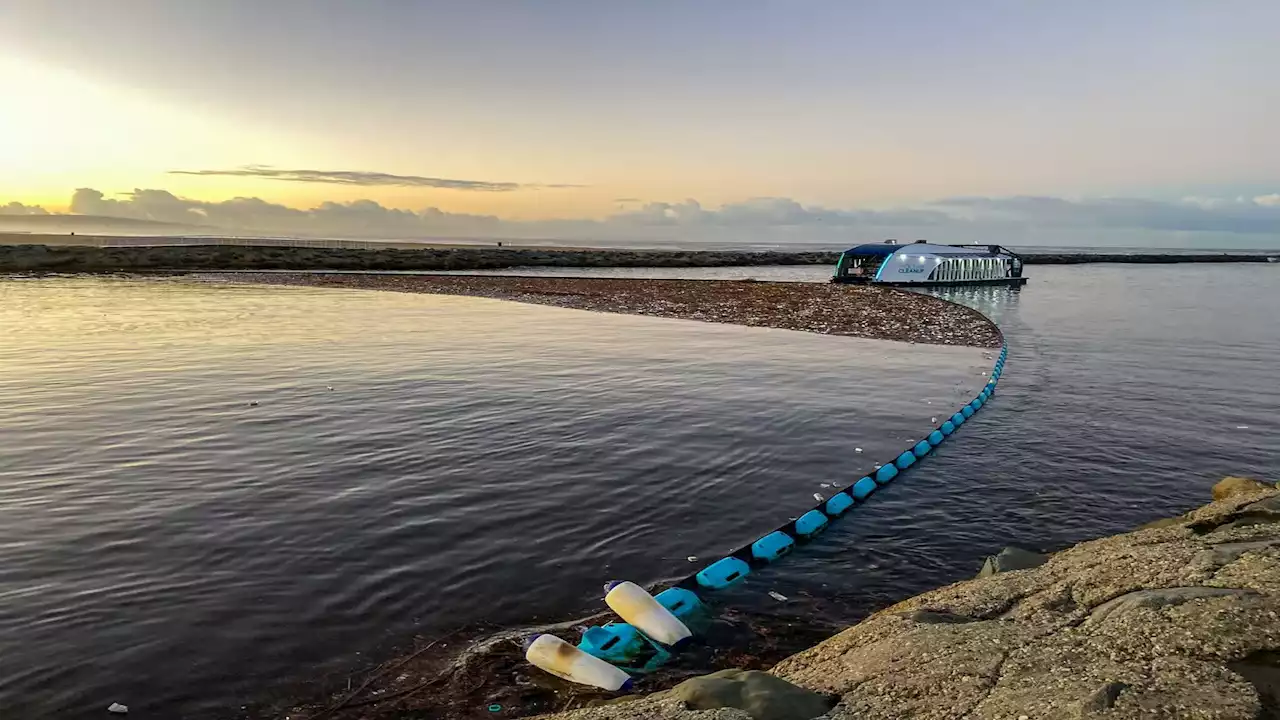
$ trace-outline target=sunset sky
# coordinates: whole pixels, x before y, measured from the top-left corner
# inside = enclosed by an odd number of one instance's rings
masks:
[[[968,218],[977,209],[1039,222],[1027,200],[1063,202],[1071,213],[1123,199],[1201,219],[1165,230],[1280,233],[1280,41],[1280,4],[1271,0],[1064,2],[654,0],[513,2],[378,0],[0,0],[0,206],[159,216],[135,202],[137,190],[165,190],[201,214],[236,197],[299,209],[369,199],[381,208],[497,216],[501,221],[598,220],[647,212],[671,221],[737,207],[834,213],[935,209],[948,198],[947,217]],[[78,187],[99,191],[105,202],[70,205]],[[1198,226],[1225,212],[1229,227]],[[1160,230],[1163,220],[1138,222],[1139,229]]]

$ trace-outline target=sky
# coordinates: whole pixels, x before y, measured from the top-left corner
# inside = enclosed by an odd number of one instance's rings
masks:
[[[942,241],[969,236],[1042,243],[1280,246],[1280,41],[1280,4],[1270,0],[1128,0],[1116,2],[773,0],[547,0],[523,3],[476,0],[0,0],[0,214],[65,213],[101,214],[283,233],[389,236],[482,235],[802,239],[921,233]]]

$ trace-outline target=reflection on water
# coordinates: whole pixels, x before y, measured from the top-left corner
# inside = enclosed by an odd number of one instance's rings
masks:
[[[0,631],[10,649],[0,656],[0,705],[8,717],[91,717],[115,700],[156,717],[217,718],[291,680],[364,666],[417,633],[429,634],[478,620],[511,625],[598,608],[599,583],[616,575],[644,582],[688,573],[687,556],[713,557],[811,505],[823,482],[846,481],[920,437],[935,412],[973,394],[988,364],[980,350],[906,345],[771,330],[583,312],[468,298],[278,287],[204,286],[172,281],[62,279],[0,282],[0,430]]]
[[[0,706],[17,717],[88,717],[115,699],[163,717],[216,718],[281,682],[381,660],[397,641],[478,618],[512,626],[600,608],[598,582],[612,576],[647,582],[688,572],[687,556],[712,557],[777,524],[788,507],[807,507],[823,482],[852,479],[871,460],[889,458],[919,436],[938,406],[951,407],[978,376],[981,352],[898,346],[780,331],[606,315],[472,299],[290,288],[191,287],[173,283],[63,280],[0,283],[0,431],[0,632],[14,651],[0,655]],[[1273,379],[1280,348],[1280,267],[1265,265],[1107,266],[1032,267],[1027,288],[949,294],[999,319],[1012,354],[996,399],[917,468],[786,561],[760,572],[728,596],[733,606],[844,623],[887,603],[975,573],[983,556],[1007,544],[1050,549],[1182,511],[1206,500],[1211,483],[1228,472],[1280,480],[1280,387]],[[739,268],[748,277],[825,281],[827,267]],[[718,278],[731,269],[611,273]]]

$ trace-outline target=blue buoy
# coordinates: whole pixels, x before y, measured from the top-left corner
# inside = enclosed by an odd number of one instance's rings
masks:
[[[702,603],[696,594],[689,590],[677,587],[672,587],[657,594],[655,598],[659,603],[676,617],[688,625],[688,619],[701,612],[702,608]]]
[[[796,534],[803,538],[810,538],[821,532],[827,526],[829,519],[820,511],[815,509],[807,512],[795,521],[794,525]]]
[[[587,629],[578,645],[579,649],[612,664],[628,665],[642,656],[652,652],[651,648],[640,632],[628,623],[609,623],[603,626],[594,626]]]
[[[985,389],[981,392],[980,392],[978,397],[984,402],[989,398],[990,394],[988,390]]]
[[[863,500],[875,491],[877,487],[876,481],[869,477],[863,477],[856,482],[851,491],[854,497],[858,500]]]
[[[936,446],[942,443],[945,437],[943,433],[939,430],[932,431],[927,438],[928,443],[932,446]]]
[[[984,402],[981,398],[976,398],[970,402],[969,405],[975,411],[981,408]]]
[[[842,492],[836,494],[826,502],[823,511],[829,516],[836,517],[842,514],[855,503],[853,499],[847,492]]]
[[[899,470],[905,470],[916,462],[916,456],[910,451],[905,451],[894,461]]]
[[[964,415],[963,413],[958,411],[951,418],[951,422],[957,427],[963,425],[968,416]]]
[[[974,413],[974,409],[971,405],[967,405],[962,408],[960,412],[966,419],[971,417]]]
[[[751,547],[752,555],[755,559],[770,562],[787,554],[794,548],[794,540],[788,535],[781,531],[774,531],[754,542]]]
[[[917,458],[922,458],[932,451],[933,446],[926,440],[922,440],[913,447],[912,452]]]
[[[943,422],[940,428],[941,433],[945,436],[951,435],[956,429],[955,424],[950,420],[948,420]]]
[[[750,572],[750,567],[746,562],[734,557],[726,557],[705,568],[696,575],[696,580],[700,586],[712,589],[723,589],[745,578]]]
[[[886,484],[899,474],[898,468],[892,464],[880,467],[875,474],[875,482],[881,485]]]

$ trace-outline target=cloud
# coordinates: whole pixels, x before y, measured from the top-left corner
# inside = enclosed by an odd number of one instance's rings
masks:
[[[1200,245],[1275,247],[1280,244],[1280,193],[1234,198],[1191,198],[1171,202],[1129,198],[1073,199],[1039,196],[949,198],[917,207],[894,209],[836,209],[804,204],[788,198],[761,197],[709,208],[695,199],[627,205],[604,219],[506,220],[494,216],[447,212],[436,207],[414,210],[386,207],[375,201],[325,202],[308,209],[295,208],[253,197],[240,197],[218,202],[192,200],[161,189],[139,189],[113,198],[91,188],[80,188],[70,200],[72,213],[168,222],[242,234],[383,238],[494,238],[568,240],[590,242],[720,242],[738,244],[849,244],[888,237],[913,238],[926,237],[946,242],[998,242],[1015,245],[1139,245],[1169,247]],[[0,207],[5,212],[42,212],[16,203]]]
[[[959,211],[958,215],[969,219],[1059,227],[1133,229],[1181,232],[1211,232],[1241,234],[1280,234],[1280,202],[1272,202],[1273,194],[1252,199],[1188,198],[1178,203],[1134,198],[1110,198],[1079,200],[1037,196],[1019,196],[1003,198],[975,197],[950,198],[932,203],[937,207]]]
[[[51,213],[39,206],[25,205],[15,201],[4,204],[0,204],[0,215],[11,216],[47,215]]]
[[[538,188],[561,189],[583,187],[571,184],[523,184],[512,182],[496,182],[439,178],[366,171],[338,170],[282,169],[261,165],[248,165],[236,169],[224,170],[172,170],[169,174],[197,176],[218,176],[249,177],[291,182],[320,183],[370,187],[389,186],[412,187],[426,187],[468,191],[491,192],[508,192],[521,189]]]

